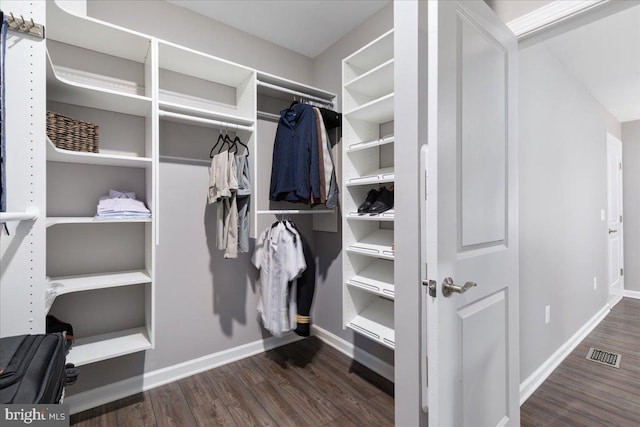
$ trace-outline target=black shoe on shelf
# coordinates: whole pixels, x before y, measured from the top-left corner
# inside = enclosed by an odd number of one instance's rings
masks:
[[[393,208],[394,202],[394,194],[393,190],[389,190],[384,187],[382,187],[377,198],[370,207],[367,212],[371,214],[379,214]]]
[[[378,198],[380,193],[376,190],[375,189],[371,189],[368,193],[365,200],[358,208],[358,213],[368,213],[372,205]]]

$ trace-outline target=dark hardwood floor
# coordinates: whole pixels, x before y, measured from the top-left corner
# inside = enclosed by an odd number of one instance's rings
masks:
[[[521,408],[521,425],[550,427],[559,426],[619,426],[623,427],[640,426],[640,300],[624,298],[592,332],[578,346],[524,404]],[[622,354],[620,369],[602,365],[586,360],[585,356],[591,347]]]
[[[71,424],[77,426],[117,426],[128,427],[151,426],[235,426],[239,427],[258,426],[392,426],[394,422],[393,384],[313,337],[196,375],[72,416]]]

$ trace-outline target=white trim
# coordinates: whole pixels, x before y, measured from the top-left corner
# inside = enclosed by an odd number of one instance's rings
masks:
[[[640,299],[640,292],[638,291],[624,290],[623,293],[623,297],[635,299]]]
[[[69,405],[70,414],[75,414],[129,396],[148,390],[248,357],[300,340],[302,338],[292,333],[280,338],[271,337],[264,340],[260,340],[160,369],[73,395],[65,397],[65,403]],[[394,380],[393,366],[362,350],[339,337],[315,325],[312,325],[313,334],[327,344],[372,370],[390,381]]]
[[[284,345],[300,340],[300,337],[292,333],[280,338],[271,337],[264,340],[260,340],[208,355],[130,378],[66,397],[64,402],[69,405],[69,409],[71,414],[80,412],[144,391],[202,372]]]
[[[546,28],[564,21],[568,19],[584,13],[593,8],[601,6],[611,0],[557,0],[507,23],[507,25],[519,40],[526,38]]]
[[[522,405],[549,376],[561,363],[578,345],[605,317],[610,312],[610,305],[606,304],[555,352],[543,363],[526,379],[520,384],[520,405]]]
[[[314,324],[312,327],[313,335],[316,336],[325,343],[370,369],[390,381],[394,382],[394,366],[355,346],[351,343]]]

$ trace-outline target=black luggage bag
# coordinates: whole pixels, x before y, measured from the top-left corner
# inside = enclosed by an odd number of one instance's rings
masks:
[[[65,338],[62,333],[53,333],[55,334],[24,335],[0,338],[0,404],[51,404],[60,403],[67,378],[65,366]]]

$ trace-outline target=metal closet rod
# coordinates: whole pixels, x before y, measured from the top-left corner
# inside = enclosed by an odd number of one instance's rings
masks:
[[[230,123],[217,120],[208,119],[195,116],[188,115],[176,113],[160,110],[158,115],[161,117],[172,118],[184,121],[188,121],[201,124],[208,125],[212,127],[219,128],[224,128],[234,130],[242,130],[246,131],[253,132],[254,128],[252,126],[248,126]]]
[[[258,215],[264,215],[268,214],[279,215],[298,215],[303,214],[301,215],[308,214],[328,214],[335,213],[335,209],[304,209],[296,210],[298,209],[288,210],[285,209],[281,210],[275,209],[277,210],[259,210],[255,213]]]
[[[0,212],[0,222],[23,221],[27,220],[28,221],[34,221],[38,219],[39,214],[39,210],[35,207],[29,207],[23,212]]]
[[[332,106],[335,104],[331,101],[317,96],[312,95],[302,92],[287,88],[279,86],[269,83],[258,80],[257,82],[258,86],[261,86],[275,90],[295,95],[315,102],[323,103],[323,104]]]

